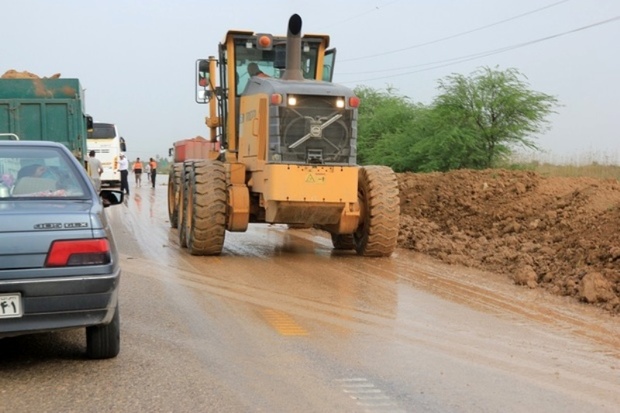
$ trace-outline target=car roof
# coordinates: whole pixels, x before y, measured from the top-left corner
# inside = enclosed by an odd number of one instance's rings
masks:
[[[14,140],[0,140],[0,145],[5,146],[34,146],[55,147],[59,147],[69,150],[62,144],[57,142],[49,141],[36,141]]]

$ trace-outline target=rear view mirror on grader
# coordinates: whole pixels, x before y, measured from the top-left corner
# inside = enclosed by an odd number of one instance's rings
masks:
[[[196,61],[196,101],[209,105],[209,116],[204,120],[210,132],[209,139],[197,138],[178,141],[173,147],[174,165],[169,175],[168,207],[171,226],[178,229],[180,245],[195,255],[218,255],[222,251],[226,231],[245,232],[249,223],[287,224],[292,227],[312,227],[329,232],[335,249],[351,249],[364,256],[390,256],[396,247],[399,225],[400,206],[397,179],[391,168],[384,166],[360,166],[356,164],[358,97],[349,89],[331,82],[336,51],[329,48],[329,35],[301,35],[301,18],[295,14],[290,18],[286,37],[246,31],[229,31],[219,47],[219,56]]]

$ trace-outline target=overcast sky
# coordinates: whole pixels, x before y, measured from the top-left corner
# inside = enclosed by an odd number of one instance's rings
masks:
[[[620,0],[360,0],[354,1],[292,0],[288,1],[126,0],[89,1],[85,0],[0,0],[0,15],[3,35],[0,44],[0,74],[10,69],[30,71],[42,77],[58,73],[67,78],[79,78],[86,91],[86,111],[99,121],[116,123],[127,142],[129,158],[164,156],[174,140],[209,135],[203,121],[208,107],[194,102],[194,67],[196,59],[216,55],[217,45],[230,28],[285,35],[289,16],[297,12],[303,19],[302,32],[325,33],[331,35],[331,46],[338,49],[334,81],[352,87],[363,85],[382,90],[392,87],[415,102],[430,104],[437,95],[438,80],[454,73],[468,75],[480,67],[515,68],[526,76],[531,89],[555,96],[563,106],[550,118],[551,130],[537,137],[537,144],[555,159],[572,159],[588,154],[599,160],[620,164]]]

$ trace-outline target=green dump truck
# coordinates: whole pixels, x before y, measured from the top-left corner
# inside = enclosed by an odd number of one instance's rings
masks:
[[[65,145],[80,161],[84,166],[87,156],[87,130],[92,127],[92,118],[84,113],[84,92],[78,79],[49,78],[29,78],[27,79],[0,79],[0,139],[38,140],[59,142]]]

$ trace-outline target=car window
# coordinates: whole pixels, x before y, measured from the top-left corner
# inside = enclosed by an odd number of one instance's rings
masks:
[[[8,199],[27,197],[31,198],[52,197],[84,197],[88,192],[83,176],[79,173],[76,165],[72,162],[67,153],[57,148],[46,148],[34,146],[30,147],[0,147],[0,201]]]

